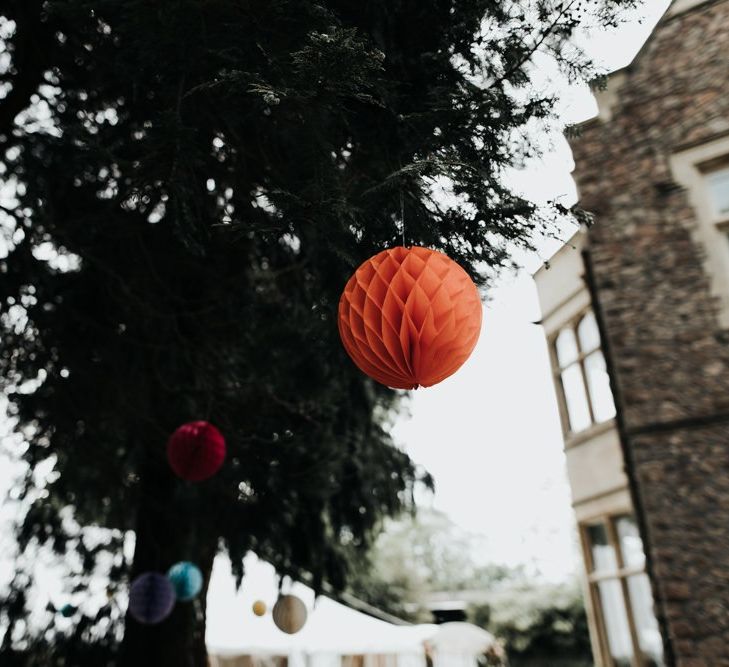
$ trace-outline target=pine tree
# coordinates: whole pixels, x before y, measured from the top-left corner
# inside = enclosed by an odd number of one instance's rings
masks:
[[[204,608],[179,604],[168,621],[150,628],[123,619],[115,598],[133,575],[188,558],[203,568],[207,582],[215,553],[225,548],[239,571],[242,556],[251,548],[285,574],[342,589],[349,568],[369,546],[383,518],[407,508],[418,473],[409,458],[392,444],[386,425],[400,396],[366,379],[348,360],[338,341],[335,318],[339,293],[355,266],[380,249],[404,242],[443,249],[483,284],[483,268],[507,265],[509,245],[527,245],[556,211],[540,209],[509,190],[501,175],[531,148],[515,139],[528,128],[550,124],[554,99],[529,87],[534,52],[550,52],[571,76],[591,78],[596,70],[568,41],[586,17],[608,25],[631,0],[504,2],[500,0],[265,0],[6,0],[0,10],[7,59],[0,105],[0,173],[8,193],[0,213],[8,253],[0,261],[1,331],[0,376],[28,470],[15,492],[24,510],[17,531],[19,569],[0,609],[5,634],[0,654],[23,664],[205,665]],[[82,591],[100,571],[109,577],[109,600],[93,613],[83,606],[69,635],[50,610],[44,635],[26,622],[33,559],[43,545],[63,557],[69,590]],[[220,428],[229,442],[228,462],[216,477],[196,486],[174,478],[165,460],[164,443],[174,427],[193,419],[208,419]],[[132,564],[122,548],[130,530],[136,535]]]

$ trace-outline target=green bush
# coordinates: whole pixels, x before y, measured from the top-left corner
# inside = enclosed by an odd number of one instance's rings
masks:
[[[556,585],[526,585],[496,592],[491,595],[488,604],[474,605],[469,611],[469,621],[487,629],[503,641],[511,667],[588,667],[593,664],[586,615],[579,587],[573,583]]]

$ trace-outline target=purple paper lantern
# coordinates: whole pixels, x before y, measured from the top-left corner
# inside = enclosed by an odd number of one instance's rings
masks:
[[[129,614],[140,623],[150,625],[162,622],[172,611],[176,600],[174,590],[171,582],[164,574],[152,572],[142,574],[135,578],[130,587],[129,604]]]

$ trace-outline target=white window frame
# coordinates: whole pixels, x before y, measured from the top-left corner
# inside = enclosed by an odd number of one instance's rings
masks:
[[[729,166],[729,136],[725,135],[720,138],[674,153],[669,160],[674,180],[685,189],[696,214],[697,223],[693,231],[694,240],[704,249],[704,268],[710,280],[711,294],[717,298],[719,308],[718,317],[721,328],[729,328],[729,241],[726,236],[729,231],[729,217],[720,218],[716,215],[706,175]]]
[[[600,600],[598,586],[601,581],[614,580],[620,584],[622,600],[624,604],[633,652],[631,659],[631,667],[646,667],[647,658],[640,646],[637,627],[632,605],[632,596],[628,586],[628,578],[635,575],[646,574],[645,563],[641,566],[629,566],[625,563],[623,550],[617,531],[617,521],[624,516],[633,516],[630,512],[598,515],[579,524],[579,533],[584,560],[591,609],[597,629],[601,663],[605,667],[614,667],[615,663],[612,657],[608,639],[606,622]],[[608,542],[616,556],[616,569],[611,571],[596,571],[593,560],[592,546],[589,536],[589,527],[600,524],[605,526],[608,538]]]
[[[548,339],[550,357],[565,441],[565,446],[569,448],[594,436],[597,432],[602,432],[611,428],[615,421],[614,417],[600,421],[596,421],[594,402],[585,367],[585,361],[589,356],[598,351],[606,358],[601,340],[598,345],[587,350],[583,350],[578,333],[578,327],[583,318],[594,309],[589,305],[584,307],[554,330]],[[572,364],[577,364],[580,370],[589,412],[590,424],[583,429],[576,431],[572,429],[562,378],[562,373]],[[561,332],[566,329],[570,329],[574,332],[578,353],[577,358],[562,368],[557,355],[556,342]]]
[[[725,174],[729,179],[729,156],[726,158],[702,166],[702,173],[706,187],[707,195],[709,199],[710,212],[714,225],[726,233],[729,222],[729,211],[722,212],[715,209],[712,193],[711,181],[713,177],[719,174]]]

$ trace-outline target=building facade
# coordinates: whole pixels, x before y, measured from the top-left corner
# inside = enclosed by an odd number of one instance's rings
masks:
[[[729,0],[675,0],[631,66],[610,75],[606,89],[597,94],[600,110],[571,141],[581,206],[595,215],[594,227],[580,231],[536,276],[561,412],[569,477],[585,563],[586,596],[596,665],[606,666],[676,665],[680,667],[718,667],[729,665]]]

